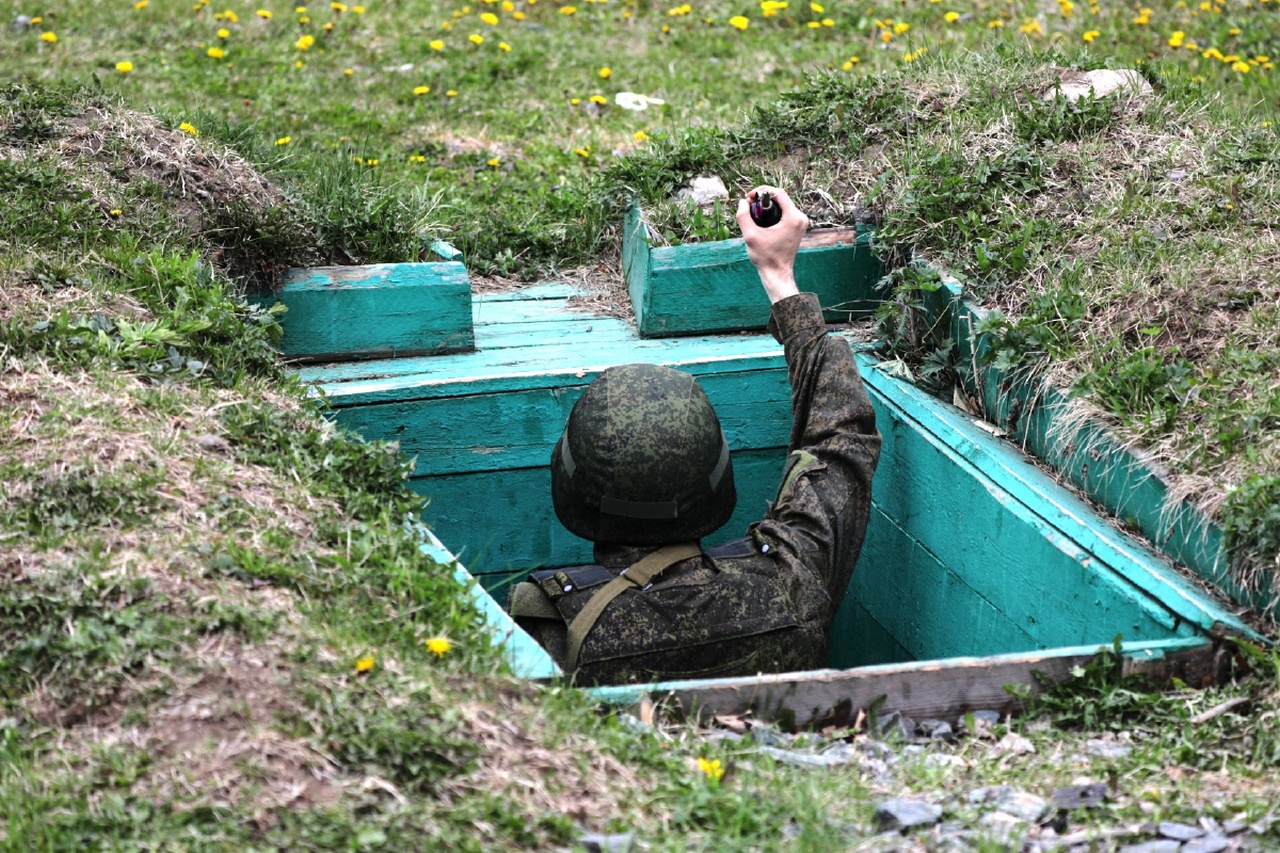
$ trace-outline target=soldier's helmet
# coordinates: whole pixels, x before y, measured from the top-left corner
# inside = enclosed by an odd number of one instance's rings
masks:
[[[553,504],[559,520],[573,533],[594,542],[642,546],[700,539],[722,526],[733,512],[736,496],[729,450],[717,417],[702,387],[688,374],[656,365],[634,364],[609,368],[593,381],[574,406],[551,458]]]

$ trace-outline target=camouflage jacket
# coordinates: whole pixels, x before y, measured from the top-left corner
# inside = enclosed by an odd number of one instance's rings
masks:
[[[746,537],[673,564],[642,589],[628,587],[603,609],[581,646],[576,677],[580,683],[609,683],[737,676],[818,668],[825,665],[830,626],[843,597],[864,539],[870,511],[871,483],[881,448],[874,413],[846,342],[827,335],[817,297],[802,293],[774,304],[769,330],[784,346],[792,392],[793,422],[788,460],[776,498],[762,520],[749,526]],[[518,621],[564,666],[568,657],[567,626],[611,579],[655,549],[597,545],[597,566],[535,572],[531,582],[513,588],[511,608]]]

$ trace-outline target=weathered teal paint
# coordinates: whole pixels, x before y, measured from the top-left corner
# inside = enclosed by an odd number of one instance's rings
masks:
[[[469,276],[463,264],[458,261],[323,267],[289,271],[279,292],[253,297],[262,304],[283,303],[289,310],[279,319],[285,332],[280,348],[287,358],[302,361],[332,361],[403,356],[470,350],[474,344]]]
[[[479,584],[463,565],[430,530],[423,528],[420,533],[422,539],[421,550],[441,565],[453,567],[455,580],[468,590],[486,625],[492,644],[502,646],[513,673],[520,677],[543,680],[553,678],[561,674],[560,669],[545,651],[523,631],[519,629],[511,618]]]
[[[1051,466],[1093,500],[1142,532],[1160,551],[1185,566],[1235,600],[1260,612],[1275,608],[1279,592],[1263,578],[1258,588],[1246,589],[1232,576],[1221,528],[1187,500],[1171,501],[1169,485],[1155,464],[1123,445],[1101,422],[1072,417],[1070,396],[1059,389],[1021,376],[1007,376],[991,367],[981,367],[982,355],[991,348],[990,336],[972,331],[986,313],[964,299],[962,286],[948,279],[940,289],[926,295],[925,303],[941,336],[950,335],[956,343],[958,361],[978,367],[964,376],[967,392],[981,400],[990,420],[1008,431],[1011,438]]]
[[[881,373],[871,355],[857,356],[879,417],[886,447],[875,484],[875,508],[867,545],[833,634],[831,665],[840,667],[960,655],[978,655],[1108,642],[1118,633],[1133,641],[1204,637],[1213,629],[1249,633],[1238,620],[1177,577],[1158,558],[1099,519],[1078,499],[1046,477],[1008,445],[976,427],[964,413]],[[642,360],[679,367],[698,375],[726,425],[741,494],[738,516],[719,535],[736,537],[771,497],[785,454],[790,415],[784,363],[777,342],[762,334],[646,340],[619,322],[566,309],[564,290],[545,288],[520,296],[475,298],[477,353],[367,362],[300,371],[329,395],[338,420],[372,438],[397,438],[417,459],[413,488],[434,498],[424,517],[485,583],[498,591],[527,566],[581,563],[590,559],[588,545],[559,528],[550,510],[548,464],[552,446],[578,393],[607,365]],[[504,327],[507,318],[521,328],[516,336]]]
[[[765,328],[769,315],[769,302],[760,288],[758,275],[748,259],[742,239],[663,247],[650,246],[639,208],[632,206],[624,223],[623,268],[641,337],[695,334]],[[874,288],[882,273],[880,263],[871,250],[871,233],[852,228],[809,232],[796,260],[796,277],[803,289],[817,293],[830,323],[869,316],[881,299]]]

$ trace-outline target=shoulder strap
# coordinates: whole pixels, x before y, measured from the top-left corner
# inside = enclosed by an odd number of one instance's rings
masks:
[[[702,553],[697,543],[688,542],[669,545],[651,553],[627,569],[594,594],[568,627],[568,651],[565,671],[571,672],[577,669],[578,659],[585,639],[606,607],[628,587],[643,588],[669,566]]]

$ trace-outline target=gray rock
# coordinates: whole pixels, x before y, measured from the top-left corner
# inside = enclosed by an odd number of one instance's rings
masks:
[[[1241,821],[1232,819],[1223,821],[1222,826],[1223,831],[1229,835],[1234,835],[1243,832],[1248,829],[1248,825]]]
[[[1158,833],[1165,838],[1187,841],[1204,835],[1205,831],[1198,827],[1171,821],[1162,821],[1157,828]]]
[[[1047,810],[1048,804],[1043,798],[1029,793],[1015,790],[1010,790],[994,799],[993,804],[996,811],[1032,823],[1038,823],[1044,816]]]
[[[995,743],[992,749],[997,752],[1012,755],[1022,755],[1033,754],[1037,751],[1030,740],[1015,732],[1008,732],[1001,740]]]
[[[1120,853],[1176,853],[1181,846],[1181,842],[1169,839],[1161,839],[1136,844],[1124,845],[1119,848]]]
[[[1105,758],[1123,758],[1128,756],[1132,751],[1131,745],[1111,740],[1091,739],[1086,741],[1085,749],[1088,754]]]
[[[679,190],[677,196],[681,199],[690,199],[699,206],[708,206],[719,200],[725,200],[729,199],[729,193],[722,180],[717,176],[695,178],[690,182],[690,186]]]
[[[954,740],[954,732],[950,723],[942,720],[932,719],[927,719],[919,722],[916,728],[917,735],[933,740],[941,740],[950,741]]]
[[[1082,808],[1096,808],[1101,806],[1107,798],[1107,786],[1104,782],[1090,784],[1065,786],[1055,790],[1050,799],[1050,807],[1057,809],[1072,810]]]
[[[882,804],[876,809],[875,816],[878,825],[885,829],[894,830],[904,833],[914,828],[932,825],[939,821],[943,811],[941,806],[932,804],[925,801],[905,798],[894,798]]]
[[[768,746],[761,747],[760,751],[772,757],[778,762],[801,767],[816,768],[836,766],[849,763],[857,756],[856,748],[849,744],[841,742],[820,753],[794,751]]]
[[[1007,850],[1021,850],[1026,842],[1031,823],[1004,812],[998,811],[985,814],[980,821],[983,835],[989,840]]]
[[[1206,835],[1219,835],[1224,834],[1224,830],[1217,820],[1210,816],[1204,815],[1199,818],[1198,823]]]
[[[784,733],[774,726],[761,723],[754,723],[748,731],[748,737],[756,743],[767,746],[785,746],[791,743],[792,737]]]
[[[989,803],[1014,790],[1009,786],[1001,785],[999,786],[988,786],[975,789],[970,792],[967,797],[969,803],[973,805],[979,805]]]
[[[926,766],[933,767],[962,767],[969,766],[967,762],[959,756],[943,752],[930,752],[924,756],[923,762]]]
[[[613,834],[607,835],[603,834],[587,833],[577,838],[577,844],[584,848],[591,853],[629,853],[635,846],[635,838],[634,833]]]
[[[892,712],[876,720],[876,731],[882,737],[889,737],[896,736],[902,739],[909,739],[914,736],[916,729],[916,722],[911,718],[896,712]]]
[[[1231,843],[1226,836],[1219,834],[1206,834],[1206,835],[1187,841],[1181,849],[1181,853],[1219,853],[1229,847]]]
[[[892,747],[885,743],[877,740],[866,739],[857,742],[857,747],[860,752],[869,757],[875,758],[890,763],[896,760],[896,755]]]
[[[31,16],[20,14],[16,16],[11,28],[16,31],[22,31],[30,26]]]
[[[851,853],[898,853],[898,851],[906,851],[913,850],[914,846],[897,831],[888,831],[867,839],[851,849]]]
[[[1101,98],[1114,92],[1119,91],[1131,96],[1144,96],[1152,94],[1153,88],[1138,71],[1129,69],[1114,70],[1100,69],[1087,72],[1073,71],[1064,72],[1061,76],[1060,87],[1061,95],[1072,102],[1086,96]],[[1054,99],[1056,92],[1054,88],[1045,93],[1044,97],[1049,100]]]
[[[223,437],[213,434],[201,434],[194,438],[195,443],[203,449],[213,452],[223,453],[227,453],[231,452],[232,448],[231,444]]]

